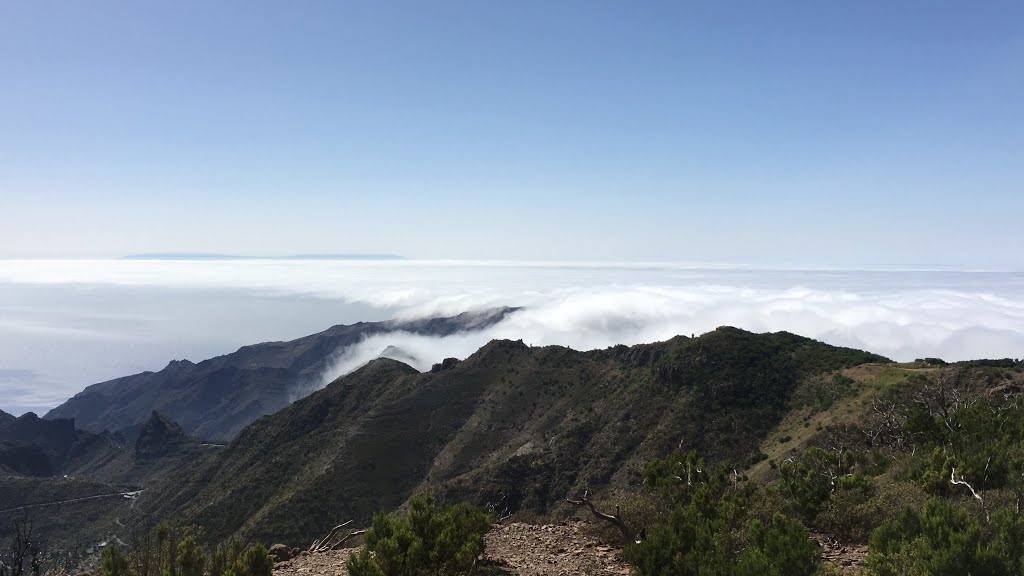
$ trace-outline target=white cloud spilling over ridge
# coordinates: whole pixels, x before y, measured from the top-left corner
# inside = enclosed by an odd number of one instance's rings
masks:
[[[334,367],[323,378],[324,383],[373,359],[388,346],[396,346],[418,359],[421,371],[446,357],[464,358],[493,338],[521,339],[531,345],[562,345],[582,350],[663,340],[678,334],[700,334],[726,324],[757,332],[785,330],[834,344],[869,350],[902,361],[931,355],[949,360],[1024,356],[1024,273],[1005,271],[967,271],[943,269],[807,269],[714,267],[678,264],[515,262],[343,261],[0,261],[0,285],[80,286],[91,291],[128,287],[145,294],[172,291],[200,304],[210,294],[246,294],[315,302],[355,304],[389,317],[412,318],[451,314],[497,306],[523,307],[486,331],[437,338],[397,333],[376,336],[340,353]],[[211,338],[232,327],[207,313],[195,316],[196,332]],[[318,329],[354,320],[323,316]],[[79,322],[74,327],[87,339],[89,326]],[[160,333],[161,327],[144,323],[147,333]],[[48,327],[62,329],[58,319],[47,318]],[[125,338],[145,339],[146,334],[126,333]],[[19,365],[10,367],[34,370],[39,366]],[[6,325],[0,313],[0,338]],[[130,330],[130,324],[121,323],[118,330]],[[169,351],[166,359],[181,357]],[[260,323],[260,315],[246,321]]]
[[[567,289],[533,297],[527,306],[496,325],[480,332],[444,337],[429,337],[405,333],[378,334],[347,350],[324,378],[324,384],[368,362],[388,346],[396,346],[421,361],[415,367],[423,371],[446,357],[464,358],[494,338],[520,339],[531,345],[557,344],[583,350],[659,341],[678,335],[700,334],[726,324],[757,332],[785,330],[831,343],[874,351],[901,361],[932,355],[952,360],[988,357],[1021,357],[1024,353],[1024,307],[1020,302],[984,295],[938,290],[917,290],[898,293],[861,294],[800,288],[777,290],[721,286],[677,287],[617,287]]]

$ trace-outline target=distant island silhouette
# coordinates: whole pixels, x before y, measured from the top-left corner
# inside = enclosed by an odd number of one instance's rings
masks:
[[[143,253],[123,256],[118,259],[125,260],[405,260],[403,256],[391,254],[302,254],[278,256],[272,256],[260,255],[252,256],[210,253]]]

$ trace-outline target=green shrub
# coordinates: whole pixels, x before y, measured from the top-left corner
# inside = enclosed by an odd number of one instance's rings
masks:
[[[818,570],[820,560],[818,547],[816,543],[809,539],[806,529],[798,522],[777,513],[771,523],[767,526],[757,519],[752,522],[749,531],[750,546],[745,549],[738,559],[734,574],[740,576],[810,576]]]
[[[897,482],[887,475],[874,479],[860,489],[838,491],[826,502],[816,519],[815,526],[817,530],[846,542],[867,543],[873,530],[884,522],[894,520],[900,516],[905,508],[920,509],[927,499],[927,495],[915,485],[907,482]]]
[[[103,576],[131,576],[133,573],[129,563],[128,557],[115,546],[111,544],[102,551],[100,573]]]
[[[366,547],[348,561],[348,569],[351,576],[413,576],[466,574],[470,572],[477,558],[483,551],[483,536],[491,526],[490,520],[484,512],[463,504],[437,506],[432,497],[412,499],[408,516],[376,515],[365,537]]]
[[[210,559],[209,566],[209,576],[271,576],[273,563],[265,547],[261,543],[246,548],[238,538],[232,538],[226,543],[218,546]]]
[[[807,531],[800,523],[774,512],[766,523],[755,517],[750,508],[751,490],[734,474],[729,476],[724,468],[710,469],[692,452],[685,457],[677,454],[663,460],[654,460],[645,468],[645,484],[675,506],[668,520],[649,527],[645,538],[627,547],[624,555],[640,576],[711,576],[741,574],[808,576],[816,571],[820,563],[815,544],[809,540]]]
[[[928,501],[919,513],[907,508],[899,518],[884,523],[873,532],[870,541],[868,560],[869,573],[878,576],[927,575],[1003,575],[1018,574],[1009,560],[1000,557],[995,546],[987,542],[979,520],[944,500],[933,499]]]
[[[236,538],[231,538],[228,542],[218,545],[210,559],[209,568],[211,576],[233,575],[237,572],[236,568],[241,557],[244,547],[240,539]]]
[[[657,524],[649,528],[646,538],[625,548],[625,557],[642,576],[668,576],[728,574],[735,562],[734,552],[738,547],[738,536],[734,530],[741,514],[740,502],[731,498],[725,501],[711,486],[703,485],[694,491],[688,503],[679,505],[673,513],[667,523]]]
[[[235,576],[271,576],[273,567],[273,561],[269,556],[266,548],[261,544],[257,544],[247,548],[242,554],[240,560],[237,564],[235,572]]]
[[[874,497],[874,490],[869,488],[860,490],[845,490],[837,492],[825,502],[816,518],[815,526],[819,530],[844,542],[866,542],[872,531],[878,524],[881,503]]]
[[[188,535],[178,543],[176,560],[177,574],[180,576],[203,576],[206,563],[206,557],[204,552],[194,535]]]
[[[156,546],[139,546],[127,553],[123,552],[112,546],[104,550],[100,570],[102,576],[144,576],[149,573],[158,576],[271,576],[273,563],[263,545],[257,544],[246,548],[238,538],[233,538],[226,543],[218,546],[212,555],[208,557],[194,529],[186,529],[183,534],[176,531],[166,524],[161,522],[152,533],[147,526],[145,542],[149,540],[148,535],[153,534]]]

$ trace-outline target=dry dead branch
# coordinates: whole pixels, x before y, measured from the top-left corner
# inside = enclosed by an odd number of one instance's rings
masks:
[[[595,517],[610,523],[617,527],[622,533],[627,542],[635,541],[633,532],[620,517],[618,507],[616,507],[616,514],[612,515],[599,511],[589,499],[589,491],[585,491],[582,497],[578,500],[566,499],[567,502],[575,506],[586,505]]]
[[[343,544],[351,538],[365,533],[367,529],[355,530],[351,531],[347,534],[339,539],[335,540],[340,531],[344,528],[352,524],[353,520],[348,520],[332,529],[325,538],[313,542],[308,551],[312,553],[338,549]]]
[[[983,498],[974,488],[971,484],[961,477],[958,481],[956,477],[956,469],[952,468],[950,480],[951,484],[956,485],[961,485],[967,487],[975,499],[979,501],[986,516],[986,521],[990,520],[988,509]]]

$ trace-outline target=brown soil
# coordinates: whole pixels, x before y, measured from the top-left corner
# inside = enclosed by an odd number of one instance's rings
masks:
[[[589,522],[571,521],[558,525],[544,525],[540,526],[517,523],[495,526],[485,537],[485,555],[481,565],[491,568],[490,572],[510,576],[625,576],[631,572],[622,558],[621,550],[602,543],[590,533]],[[274,564],[274,576],[348,576],[345,563],[355,548],[313,554],[304,553],[290,560]]]
[[[275,563],[273,572],[275,576],[348,576],[348,572],[345,566],[350,555],[358,550],[356,547],[334,551],[311,554],[304,552],[292,559],[287,561]]]
[[[480,566],[491,569],[480,572],[505,576],[628,576],[631,570],[622,558],[621,549],[602,542],[594,535],[597,531],[590,521],[571,520],[557,525],[536,525],[513,523],[495,526],[485,537],[485,553]],[[274,564],[274,576],[349,576],[345,566],[347,558],[359,548],[347,548],[342,550],[311,554],[304,552],[295,558]],[[843,574],[856,575],[861,573],[867,554],[867,547],[863,545],[840,545],[819,534],[811,535],[821,546],[823,559],[840,569]]]
[[[812,534],[811,537],[818,543],[821,548],[823,560],[839,568],[844,575],[861,575],[869,551],[867,545],[846,545],[835,542],[820,534]]]
[[[620,549],[602,543],[591,534],[590,522],[571,521],[562,524],[537,526],[518,523],[497,526],[485,536],[485,558],[508,574],[518,576],[560,576],[581,575],[592,576],[629,575],[630,569],[623,560]]]

